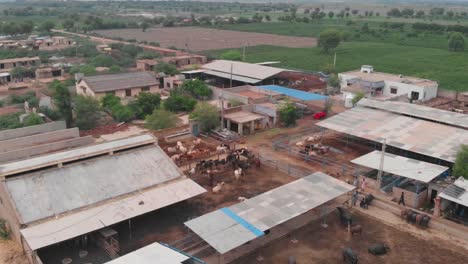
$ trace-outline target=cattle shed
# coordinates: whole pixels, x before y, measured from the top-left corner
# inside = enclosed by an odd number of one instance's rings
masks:
[[[88,236],[94,237],[102,250],[102,254],[114,258],[119,254],[118,239],[113,234],[112,225],[158,209],[187,199],[205,192],[203,188],[185,176],[157,144],[156,140],[153,136],[147,134],[50,154],[0,165],[0,175],[4,179],[0,187],[0,196],[3,200],[2,211],[8,212],[7,218],[12,230],[13,237],[22,243],[26,252],[30,252],[29,257],[32,263],[41,257],[41,250],[49,246],[70,240],[81,241]]]
[[[108,262],[105,264],[152,264],[156,263],[161,264],[205,264],[204,262],[178,250],[170,247],[170,246],[156,242],[128,254]]]
[[[392,148],[397,152],[403,152],[404,156],[412,155],[410,157],[416,156],[421,159],[448,166],[454,162],[457,153],[463,142],[468,142],[468,130],[442,123],[443,118],[438,122],[425,118],[418,118],[404,114],[397,113],[358,105],[358,106],[320,122],[316,124],[321,127],[341,132],[353,137],[381,144],[385,141],[387,146]]]
[[[359,177],[361,181],[365,179],[371,187],[375,187],[379,184],[377,180],[377,175],[383,157],[383,173],[381,182],[378,188],[385,192],[391,192],[394,198],[398,200],[403,192],[404,193],[406,204],[415,208],[419,208],[427,202],[428,196],[431,192],[429,183],[450,169],[447,167],[404,157],[388,153],[383,154],[381,151],[374,151],[350,161],[353,163],[372,169],[372,170]]]
[[[191,220],[184,224],[217,251],[224,260],[228,258],[227,254],[238,249],[247,244],[251,247],[259,246],[266,241],[275,237],[277,227],[299,218],[305,217],[306,222],[311,220],[307,214],[316,208],[332,200],[353,190],[354,186],[349,185],[323,173],[318,172],[264,193],[229,207],[220,209]]]
[[[466,225],[468,222],[468,215],[465,213],[468,209],[468,180],[464,179],[463,177],[459,177],[456,181],[445,189],[437,195],[441,198],[441,209],[445,210],[449,207],[451,207],[453,212],[450,215],[450,217],[458,222],[462,222]]]

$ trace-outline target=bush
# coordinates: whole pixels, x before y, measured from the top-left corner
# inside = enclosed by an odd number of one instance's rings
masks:
[[[187,111],[188,112],[192,111],[197,103],[197,101],[191,97],[178,94],[171,94],[168,99],[164,101],[164,105],[165,109],[166,109],[173,112],[183,111]]]
[[[14,113],[16,114],[12,114],[4,115],[0,116],[0,130],[13,129],[22,127],[22,125],[19,121],[19,115],[22,113]]]
[[[110,67],[115,64],[115,63],[114,59],[110,56],[101,54],[89,60],[90,64],[94,66],[95,67]]]
[[[465,40],[462,34],[457,32],[450,34],[448,46],[450,51],[459,52],[461,52],[465,50]]]
[[[153,113],[155,109],[159,108],[159,107],[161,103],[161,99],[159,94],[154,94],[146,92],[142,92],[138,94],[138,96],[131,103],[129,106],[131,107],[135,114],[138,118],[142,119],[149,115]]]
[[[68,127],[70,127],[72,120],[72,97],[70,92],[66,86],[62,83],[56,80],[55,80],[49,85],[49,89],[53,90],[53,94],[52,96],[54,104],[57,108],[62,118],[64,118]]]
[[[76,121],[75,119],[76,126],[83,130],[88,130],[96,127],[100,114],[99,115],[100,109],[99,101],[93,97],[80,95],[75,98],[75,108],[74,108],[76,116]]]
[[[150,129],[156,130],[168,128],[175,127],[177,123],[177,117],[172,113],[163,109],[155,109],[151,115],[147,115],[145,119],[146,121],[146,127]]]
[[[206,102],[202,102],[202,103],[197,104],[193,113],[192,114],[193,118],[197,120],[200,125],[201,130],[205,131],[209,131],[215,128],[219,125],[219,112],[216,106],[210,104]]]
[[[61,113],[60,115],[59,111],[51,109],[46,106],[40,106],[38,112],[43,114],[47,116],[49,118],[54,121],[61,119]]]
[[[213,92],[212,91],[206,84],[206,83],[200,80],[196,79],[194,80],[188,80],[183,83],[182,88],[184,92],[186,92],[196,98],[201,99],[206,99],[211,97]]]
[[[101,106],[109,110],[113,108],[114,106],[122,104],[121,103],[121,98],[116,96],[113,94],[106,94],[105,96],[101,98]]]
[[[220,55],[221,59],[235,61],[242,61],[242,55],[240,51],[236,50],[231,50],[224,52],[221,56]]]
[[[285,104],[281,106],[279,110],[279,114],[280,120],[283,125],[287,127],[291,126],[295,126],[296,122],[296,121],[299,117],[299,113],[298,110],[295,105],[291,102],[286,102]]]
[[[355,105],[363,98],[365,97],[365,94],[363,92],[359,92],[357,93],[356,93],[352,100],[352,104]]]
[[[30,113],[23,119],[23,124],[22,124],[24,127],[36,125],[43,124],[44,122],[44,121],[38,114]]]
[[[30,108],[39,106],[38,105],[39,101],[35,95],[36,94],[32,91],[29,92],[23,95],[19,95],[13,94],[9,96],[9,102],[12,104],[23,104],[26,100],[28,103]]]
[[[117,121],[120,122],[128,122],[132,120],[134,118],[135,114],[132,109],[128,106],[125,106],[120,104],[115,106],[111,109],[113,118]]]
[[[163,62],[161,62],[156,65],[155,64],[154,71],[157,73],[164,73],[168,75],[174,75],[179,73],[179,72],[175,66],[171,64]]]
[[[453,174],[456,178],[461,176],[465,178],[466,179],[468,179],[468,145],[462,145],[457,155],[453,169]]]

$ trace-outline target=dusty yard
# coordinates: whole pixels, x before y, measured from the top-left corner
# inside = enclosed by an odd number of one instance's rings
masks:
[[[0,238],[0,264],[25,264],[29,263],[21,248],[18,244],[10,240],[1,240]]]
[[[340,223],[338,213],[334,212],[327,217],[328,228],[323,228],[317,221],[293,233],[299,243],[291,243],[291,237],[285,237],[270,244],[255,253],[234,262],[236,264],[242,264],[259,263],[256,259],[260,254],[264,259],[263,263],[276,264],[287,263],[289,256],[295,256],[297,263],[311,264],[313,263],[328,264],[343,263],[341,252],[343,248],[349,247],[358,254],[359,264],[372,264],[376,263],[391,264],[399,263],[412,264],[430,263],[435,264],[463,264],[468,263],[468,253],[444,242],[438,241],[426,241],[394,228],[365,215],[356,212],[352,214],[355,222],[364,226],[362,235],[357,234],[351,237]],[[386,255],[377,257],[366,252],[369,246],[383,241],[390,247],[390,251]]]
[[[177,27],[175,28],[151,28],[144,32],[139,29],[100,30],[94,32],[106,37],[120,37],[126,39],[135,39],[139,41],[158,42],[163,47],[175,46],[179,49],[187,49],[191,51],[197,51],[221,49],[238,48],[245,46],[270,45],[288,47],[312,47],[317,45],[317,40],[314,38],[284,36],[269,34],[222,30],[196,27]]]

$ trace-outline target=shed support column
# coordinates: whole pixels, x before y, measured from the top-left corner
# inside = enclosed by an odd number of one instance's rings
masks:
[[[231,122],[228,118],[227,122],[226,126],[227,124],[227,129],[230,130],[231,130]]]
[[[253,134],[255,130],[255,121],[251,121],[250,124],[250,134]]]
[[[238,123],[238,131],[239,135],[243,135],[243,124],[242,123]]]
[[[129,232],[129,240],[132,240],[132,226],[131,219],[128,220]]]

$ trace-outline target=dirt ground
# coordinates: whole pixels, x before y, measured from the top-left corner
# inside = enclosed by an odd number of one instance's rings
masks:
[[[27,259],[23,253],[21,247],[16,243],[10,240],[1,240],[0,238],[0,264],[26,264],[28,263]]]
[[[121,37],[125,39],[135,39],[139,41],[158,42],[163,47],[175,46],[179,49],[187,49],[191,51],[198,51],[219,49],[238,48],[245,46],[268,45],[291,47],[312,47],[317,45],[317,41],[315,38],[297,37],[283,36],[270,34],[245,32],[193,27],[177,27],[175,28],[151,28],[144,32],[139,29],[130,29],[100,30],[94,32],[106,37]]]
[[[468,263],[468,253],[444,242],[426,241],[378,221],[370,217],[357,212],[353,213],[353,221],[365,227],[362,234],[351,236],[347,233],[346,228],[340,225],[338,214],[334,212],[326,217],[327,228],[323,228],[318,221],[294,232],[292,236],[300,242],[292,243],[289,236],[271,243],[258,252],[238,260],[233,264],[240,264],[259,263],[256,258],[260,255],[265,259],[262,263],[277,264],[287,263],[289,256],[294,256],[298,264],[315,263],[328,264],[343,263],[341,251],[347,246],[357,253],[360,264],[388,263],[420,264],[424,263],[439,264],[463,264]],[[378,242],[385,242],[390,248],[390,252],[383,256],[375,256],[368,253],[367,248]]]

